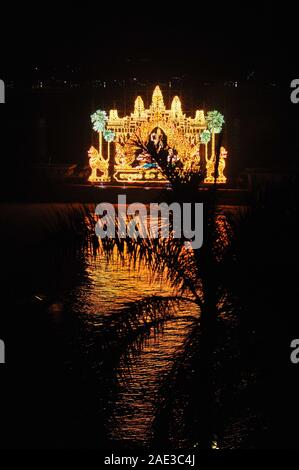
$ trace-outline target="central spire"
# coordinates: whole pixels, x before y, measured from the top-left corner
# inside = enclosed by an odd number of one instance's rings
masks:
[[[154,90],[152,97],[152,99],[151,110],[154,112],[161,112],[165,111],[165,107],[162,93],[160,87],[157,85]]]

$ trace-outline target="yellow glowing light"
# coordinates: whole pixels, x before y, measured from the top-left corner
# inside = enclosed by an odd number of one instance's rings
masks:
[[[111,109],[109,113],[109,121],[118,121],[119,119],[118,114],[118,110],[116,109]]]
[[[227,179],[224,175],[224,170],[226,165],[226,161],[227,155],[228,153],[224,147],[220,147],[220,154],[218,168],[218,176],[216,182],[219,184],[225,184],[227,180]],[[206,156],[206,177],[204,181],[206,183],[211,184],[215,182],[215,163],[216,159],[214,154],[209,159],[207,155]]]
[[[212,441],[212,445],[211,448],[214,449],[219,450],[218,444],[217,441]]]
[[[152,103],[150,108],[153,113],[161,113],[165,111],[165,107],[162,93],[160,87],[157,85],[154,90],[152,98]]]
[[[132,117],[136,119],[141,118],[146,118],[144,103],[141,97],[142,96],[138,96],[135,101],[134,108],[134,112],[132,115]]]
[[[205,121],[204,112],[203,110],[196,110],[195,117],[195,122],[196,122],[202,125],[205,125]]]
[[[152,132],[157,128],[164,132],[169,147],[175,150],[185,170],[191,169],[200,170],[202,163],[200,154],[205,155],[204,167],[206,174],[205,183],[214,183],[215,161],[215,134],[213,135],[210,143],[204,144],[206,148],[201,147],[200,135],[207,127],[204,110],[196,110],[194,118],[188,117],[183,113],[181,100],[177,95],[172,100],[170,109],[166,109],[161,88],[157,85],[154,89],[150,106],[147,109],[141,96],[137,96],[134,105],[134,111],[129,115],[120,118],[117,109],[110,110],[106,128],[114,132],[115,138],[110,151],[110,145],[103,141],[101,132],[99,132],[99,149],[91,148],[88,153],[89,157],[89,164],[92,171],[88,181],[95,182],[107,182],[112,180],[120,182],[146,182],[151,181],[162,183],[166,181],[159,168],[147,169],[136,163],[136,154],[133,143],[134,138],[138,133],[143,141],[147,141]],[[224,173],[227,151],[221,146],[217,183],[226,183]],[[111,168],[111,174],[108,173]]]
[[[171,106],[171,110],[172,118],[174,119],[178,118],[178,119],[183,117],[181,102],[178,96],[175,96],[173,99]]]

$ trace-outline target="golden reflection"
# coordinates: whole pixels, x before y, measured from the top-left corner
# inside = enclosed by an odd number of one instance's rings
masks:
[[[172,369],[174,361],[182,351],[182,347],[196,319],[200,316],[199,305],[187,301],[182,301],[173,306],[170,314],[163,323],[154,324],[153,319],[146,309],[138,318],[134,325],[135,331],[146,326],[147,332],[142,341],[133,341],[120,358],[117,370],[118,374],[118,393],[114,404],[109,431],[110,438],[121,442],[148,443],[153,437],[153,421],[155,417],[157,395],[160,385]],[[100,249],[95,251],[90,247],[87,257],[87,273],[90,281],[88,290],[86,284],[77,291],[78,309],[83,308],[97,326],[101,328],[101,317],[116,312],[120,313],[127,302],[135,303],[146,297],[148,307],[151,302],[151,296],[158,295],[166,298],[176,293],[168,278],[167,268],[153,272],[149,267],[148,260],[137,255],[143,243],[135,243],[136,253],[132,256],[132,249],[125,244],[122,248],[114,246],[108,254]],[[192,250],[187,250],[182,244],[177,260],[180,265],[184,267],[184,274],[196,288],[197,295],[202,296],[200,279],[197,272]],[[220,214],[217,218],[217,239],[220,246],[228,244],[228,230],[226,218]],[[219,301],[219,308],[223,308],[226,301],[225,297]],[[216,440],[211,443],[214,450],[219,448]],[[194,299],[194,293],[190,294],[186,288],[186,296]]]
[[[115,404],[109,432],[111,439],[120,441],[149,442],[152,437],[151,427],[155,415],[156,397],[161,382],[169,373],[173,365],[174,359],[179,352],[191,327],[191,318],[200,315],[197,306],[189,302],[179,302],[170,312],[169,319],[159,326],[151,323],[151,317],[146,312],[140,318],[136,328],[149,324],[147,333],[141,347],[130,348],[121,356],[118,368],[118,394]],[[115,248],[112,252],[109,259],[99,250],[96,256],[90,248],[87,257],[87,271],[89,282],[79,287],[75,295],[74,308],[90,317],[88,322],[101,327],[101,317],[122,311],[127,302],[135,302],[147,297],[149,304],[151,295],[172,296],[174,291],[167,279],[166,272],[153,274],[144,261],[135,265],[126,250],[121,255]]]
[[[214,440],[213,442],[212,440],[212,446],[211,447],[212,449],[216,449],[219,450],[219,448],[217,443],[218,442]]]

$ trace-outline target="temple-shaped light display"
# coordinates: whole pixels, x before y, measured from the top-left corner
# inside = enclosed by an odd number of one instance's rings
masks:
[[[95,182],[105,182],[114,181],[127,183],[134,182],[165,182],[165,178],[156,164],[150,162],[147,155],[137,154],[133,144],[134,138],[137,134],[144,141],[163,135],[167,140],[167,144],[169,148],[169,158],[179,162],[187,170],[195,170],[206,169],[205,183],[215,183],[215,161],[216,135],[220,133],[224,120],[222,115],[216,111],[208,112],[206,116],[203,110],[196,110],[194,118],[188,117],[183,113],[181,101],[177,95],[173,99],[170,109],[166,109],[162,93],[158,85],[154,90],[150,107],[146,109],[142,98],[138,96],[135,101],[134,110],[129,116],[119,117],[118,110],[114,109],[110,110],[106,123],[106,130],[97,130],[99,137],[99,150],[92,146],[89,151],[89,163],[92,171],[88,181]],[[221,146],[219,161],[217,183],[227,183],[224,174],[227,151]],[[113,140],[114,152],[109,148]],[[202,145],[204,147],[202,159],[200,149]],[[104,116],[104,112],[98,111],[99,117]],[[103,136],[107,143],[103,143]],[[112,162],[110,156],[114,155]],[[92,117],[96,116],[96,112]]]

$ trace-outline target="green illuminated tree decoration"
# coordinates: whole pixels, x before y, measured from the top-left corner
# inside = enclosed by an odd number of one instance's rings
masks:
[[[209,132],[217,134],[220,133],[225,122],[224,117],[221,113],[215,110],[207,113],[206,120]]]
[[[91,115],[91,123],[92,121],[94,131],[98,132],[99,134],[99,153],[101,157],[102,155],[102,134],[105,130],[106,122],[108,121],[108,117],[106,111],[97,110],[96,112]]]
[[[114,141],[115,137],[115,133],[111,130],[104,130],[103,132],[103,136],[106,142],[110,143]]]
[[[203,144],[207,145],[211,139],[211,132],[207,129],[205,129],[200,135],[200,142]]]
[[[207,126],[212,135],[212,153],[211,157],[215,159],[215,134],[219,134],[222,130],[223,125],[225,121],[223,115],[219,112],[215,110],[207,113],[206,120]]]
[[[108,162],[110,159],[110,143],[114,141],[115,137],[115,133],[111,130],[105,129],[103,133],[103,136],[105,140],[108,144]]]
[[[205,155],[206,161],[208,158],[208,143],[210,142],[211,138],[211,132],[207,129],[204,129],[200,135],[200,142],[205,145]]]
[[[108,119],[108,117],[105,111],[97,110],[96,112],[91,115],[91,121],[93,125],[93,129],[97,132],[103,132],[105,129],[106,123]]]

